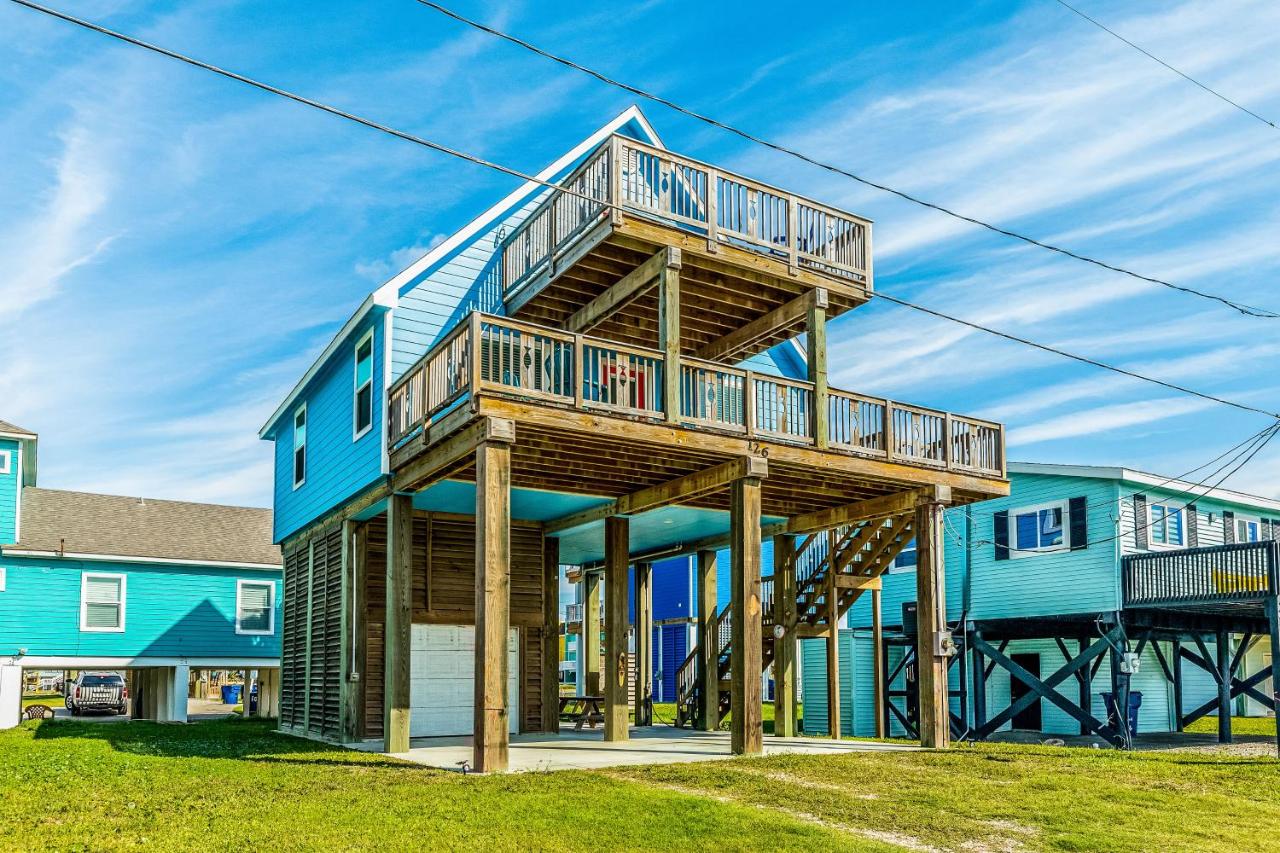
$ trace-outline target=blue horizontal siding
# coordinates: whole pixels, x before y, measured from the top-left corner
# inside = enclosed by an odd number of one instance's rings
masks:
[[[258,570],[8,557],[0,559],[6,570],[6,587],[0,594],[0,649],[11,652],[24,647],[31,656],[219,656],[278,657],[280,653],[281,599],[280,572]],[[82,573],[124,574],[126,578],[125,631],[118,633],[82,632],[80,626]],[[271,580],[276,584],[274,634],[269,636],[238,635],[235,631],[236,583],[240,580]]]
[[[381,476],[385,402],[382,392],[385,369],[384,309],[375,309],[330,357],[299,398],[298,403],[279,420],[275,434],[274,536],[277,542],[361,492]],[[359,439],[353,441],[354,405],[354,352],[359,341],[372,328],[374,332],[373,381],[374,392],[373,427]],[[305,401],[307,408],[307,462],[305,484],[293,489],[293,416]]]

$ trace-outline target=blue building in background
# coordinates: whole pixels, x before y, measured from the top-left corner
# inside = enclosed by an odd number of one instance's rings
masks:
[[[273,715],[280,654],[281,558],[272,540],[270,510],[96,494],[39,488],[36,481],[37,435],[0,420],[0,728],[15,726],[19,718],[24,670],[124,670],[130,674],[135,714],[162,720],[185,720],[190,679],[194,670],[239,670],[258,673],[262,716]]]

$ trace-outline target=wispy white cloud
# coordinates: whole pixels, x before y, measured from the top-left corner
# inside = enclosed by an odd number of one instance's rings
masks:
[[[1182,397],[1167,397],[1159,399],[1113,404],[1074,412],[1058,417],[1044,420],[1029,426],[1013,429],[1008,437],[1009,446],[1016,449],[1042,442],[1100,434],[1152,423],[1204,410],[1213,404],[1208,401]]]

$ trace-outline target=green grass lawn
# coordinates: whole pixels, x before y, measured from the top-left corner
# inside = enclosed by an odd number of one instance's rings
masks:
[[[1127,754],[1112,751],[1000,745],[956,748],[944,753],[908,752],[776,757],[690,764],[470,778],[276,734],[268,722],[231,719],[180,726],[145,723],[97,724],[68,720],[27,723],[0,736],[0,849],[179,849],[268,846],[272,849],[483,848],[490,851],[524,849],[715,849],[1023,851],[1046,850],[1169,851],[1271,850],[1280,827],[1280,766],[1273,760],[1183,753]]]
[[[1274,737],[1276,733],[1276,719],[1272,717],[1232,717],[1232,729],[1233,735],[1250,735]],[[1186,731],[1216,735],[1218,731],[1218,724],[1217,717],[1211,716],[1202,717],[1186,727]]]

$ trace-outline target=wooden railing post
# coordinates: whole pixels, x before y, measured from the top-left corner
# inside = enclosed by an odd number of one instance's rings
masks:
[[[576,408],[582,408],[584,401],[584,389],[586,378],[584,374],[584,355],[583,336],[576,333],[573,337],[573,363],[574,385],[574,404]]]
[[[747,371],[744,378],[744,418],[747,437],[754,437],[756,433],[756,405],[755,400],[756,388],[755,375],[753,371]]]
[[[610,147],[609,201],[612,206],[610,214],[612,222],[619,224],[622,218],[621,209],[624,203],[622,174],[623,170],[623,148],[621,138],[615,135],[611,140]]]
[[[482,355],[483,348],[481,340],[482,330],[482,316],[479,312],[473,311],[469,320],[468,341],[466,349],[469,362],[470,389],[473,405],[483,385]]]
[[[665,420],[670,423],[677,423],[681,417],[680,378],[680,358],[681,332],[680,316],[681,288],[680,274],[681,266],[681,254],[679,248],[668,248],[666,262],[659,272],[658,290],[659,306],[659,347],[663,352],[664,362],[663,375]]]
[[[799,245],[798,222],[798,202],[794,194],[787,197],[788,210],[787,225],[789,260],[789,272],[793,275],[799,275]]]
[[[830,300],[826,288],[815,288],[810,294],[807,316],[808,379],[813,386],[813,395],[811,428],[816,449],[825,449],[829,446],[830,436],[829,425],[826,312]]]
[[[707,248],[709,252],[714,253],[718,251],[719,209],[719,171],[708,167],[707,172]]]

